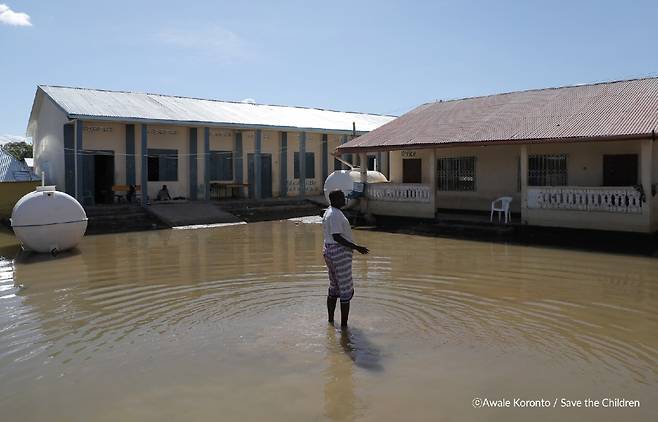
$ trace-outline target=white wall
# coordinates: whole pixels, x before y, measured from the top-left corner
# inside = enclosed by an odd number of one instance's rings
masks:
[[[151,199],[155,198],[162,185],[167,185],[168,190],[172,198],[179,196],[189,198],[189,128],[180,126],[162,126],[148,125],[147,148],[160,149],[175,149],[178,153],[177,173],[178,179],[175,181],[148,181],[148,194]],[[140,132],[137,137],[141,146],[141,127]],[[137,160],[139,166],[141,167],[141,160]],[[201,132],[201,139],[203,140],[203,132]],[[203,148],[203,141],[200,146]]]
[[[64,141],[63,127],[68,121],[66,115],[60,108],[55,105],[49,97],[43,95],[42,102],[37,115],[36,129],[36,133],[33,137],[34,155],[34,162],[35,172],[40,175],[42,171],[46,171],[46,183],[52,185],[56,185],[58,190],[65,191]]]
[[[126,152],[125,145],[126,133],[125,124],[121,123],[107,122],[83,122],[82,150],[101,150],[112,151],[114,154],[114,179],[113,184],[126,184]]]

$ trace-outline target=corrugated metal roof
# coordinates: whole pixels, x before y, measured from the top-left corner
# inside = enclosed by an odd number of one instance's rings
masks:
[[[21,181],[38,180],[38,178],[29,168],[25,163],[18,160],[16,158],[0,149],[0,182],[12,182]]]
[[[585,139],[647,135],[658,128],[658,78],[641,79],[526,91],[424,104],[396,119],[339,147],[339,152],[352,152],[371,149],[395,149],[421,147],[436,145],[528,141],[548,142],[569,139]]]
[[[351,132],[353,121],[358,132],[370,131],[394,119],[394,116],[347,112],[308,108],[233,102],[142,93],[112,91],[52,86],[39,86],[49,96],[72,118],[83,118],[170,123],[267,128],[268,127],[330,131]]]

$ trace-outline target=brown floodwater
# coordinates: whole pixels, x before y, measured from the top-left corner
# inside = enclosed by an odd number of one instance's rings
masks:
[[[350,318],[351,328],[346,333],[326,324],[325,305],[327,277],[321,254],[321,225],[281,221],[196,230],[171,230],[86,237],[75,251],[56,257],[18,255],[14,239],[4,231],[0,237],[0,293],[0,419],[5,420],[153,421],[172,420],[289,420],[440,421],[658,420],[658,259],[653,258],[362,231],[355,232],[356,240],[372,249],[370,256],[354,256],[355,293]],[[635,399],[641,407],[564,408],[562,399],[570,400]],[[473,408],[474,399],[511,400],[509,408]],[[516,407],[513,400],[548,400],[549,408]]]

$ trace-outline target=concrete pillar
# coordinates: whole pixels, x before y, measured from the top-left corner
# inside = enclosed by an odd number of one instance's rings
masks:
[[[287,151],[287,132],[281,132],[280,139],[280,193],[280,197],[287,197],[287,171],[288,167],[287,158],[288,158]]]
[[[359,167],[360,173],[360,182],[364,184],[363,189],[364,187],[363,194],[364,196],[360,202],[360,211],[365,214],[369,213],[368,212],[368,202],[365,196],[367,192],[367,186],[365,186],[367,179],[367,154],[363,153],[357,155],[360,163],[364,163],[365,165]]]
[[[521,190],[521,218],[522,224],[527,224],[528,222],[527,212],[528,198],[528,145],[521,145],[520,162],[520,168]]]
[[[126,172],[126,184],[131,185],[136,185],[136,167],[135,144],[135,124],[125,124],[125,144],[126,156],[125,160]]]
[[[432,149],[430,157],[429,173],[431,190],[431,201],[434,212],[435,215],[438,207],[437,200],[437,164],[436,149]]]
[[[142,124],[141,127],[141,198],[141,205],[145,207],[148,201],[148,150],[147,141],[148,129],[146,124]]]
[[[381,168],[382,168],[381,172],[385,175],[386,178],[390,180],[390,151],[386,151],[382,153],[382,164]]]
[[[299,194],[300,198],[305,198],[306,164],[306,133],[302,132],[300,136],[299,147],[299,181],[300,185],[299,190]]]
[[[205,201],[210,200],[210,150],[209,141],[210,135],[208,127],[204,127],[204,146],[203,150],[204,158],[204,197]]]
[[[360,167],[361,182],[366,184],[367,178],[367,154],[365,153],[361,153],[357,156],[359,157],[359,162],[363,164]]]
[[[83,122],[80,120],[76,120],[75,131],[75,199],[82,203],[82,198],[84,194],[83,190],[84,166],[83,168],[84,158],[82,141],[83,135]]]
[[[651,193],[652,191],[652,176],[653,170],[652,166],[653,148],[653,140],[651,139],[641,140],[640,171],[640,182],[644,191],[646,200],[642,205],[643,209],[642,213],[645,219],[645,223],[647,224],[647,232],[652,230],[654,225],[652,212],[653,198]]]
[[[236,131],[235,136],[235,143],[234,148],[235,154],[234,158],[235,170],[235,180],[237,184],[242,184],[244,179],[243,172],[243,155],[242,136],[242,132]]]
[[[262,132],[259,128],[255,132],[255,140],[254,163],[254,194],[256,199],[262,199],[262,179],[261,172],[262,174],[261,154]]]
[[[189,196],[191,200],[197,200],[198,168],[198,155],[197,132],[197,128],[189,128],[189,170],[190,174],[189,191]]]
[[[324,183],[328,176],[328,166],[329,162],[328,149],[328,135],[323,133],[322,138],[322,178],[321,185],[324,190]]]

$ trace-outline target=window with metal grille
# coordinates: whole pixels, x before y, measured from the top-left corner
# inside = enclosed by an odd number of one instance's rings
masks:
[[[210,151],[209,154],[210,180],[219,181],[228,181],[233,180],[233,155],[232,151]]]
[[[178,179],[177,173],[178,167],[178,150],[172,149],[152,149],[148,148],[148,181],[177,181]]]
[[[530,155],[528,158],[528,186],[566,186],[568,181],[567,162],[567,154],[554,154],[552,155]]]
[[[305,161],[305,179],[311,179],[315,178],[315,164],[314,153],[310,152],[306,152],[305,155],[306,160]],[[300,179],[300,173],[299,152],[294,152],[294,179]]]
[[[445,191],[476,191],[476,157],[452,157],[450,158],[441,158],[437,160],[438,190]]]

